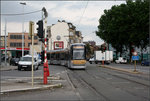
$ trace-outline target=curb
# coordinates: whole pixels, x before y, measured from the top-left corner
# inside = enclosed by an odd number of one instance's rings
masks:
[[[136,70],[136,72],[124,69],[122,69],[115,67],[108,66],[102,65],[99,66],[103,68],[108,68],[114,70],[123,71],[121,72],[126,72],[134,74],[145,74],[142,72],[137,72]],[[149,87],[150,86],[150,82],[148,81],[142,80],[144,79],[136,79],[136,80],[133,78],[131,78],[127,80],[130,80],[143,85]]]
[[[17,67],[0,67],[0,71],[6,71],[13,70],[17,70]]]
[[[35,87],[31,88],[33,87],[29,88],[18,89],[10,90],[5,90],[0,92],[0,94],[8,93],[17,92],[31,91],[42,90],[53,88],[58,88],[62,87],[62,84],[60,83],[52,85],[43,85],[43,87]]]
[[[125,69],[114,67],[104,65],[100,65],[100,67],[107,68],[114,70],[123,71],[121,72],[126,72],[134,74],[145,74],[143,72],[133,71]]]

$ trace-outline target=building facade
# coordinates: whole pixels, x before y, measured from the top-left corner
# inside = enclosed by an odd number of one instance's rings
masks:
[[[75,43],[81,43],[83,38],[82,37],[81,33],[80,31],[76,31],[76,27],[71,23],[65,22],[64,20],[60,21],[59,22],[59,19],[57,23],[52,25],[50,28],[50,33],[52,33],[48,35],[50,36],[49,39],[48,46],[48,50],[54,50],[63,49],[67,48],[70,44]]]
[[[8,33],[7,45],[8,47],[7,46],[7,51],[10,51],[11,52],[11,56],[16,57],[21,57],[22,55],[22,33]],[[24,55],[27,54],[29,54],[31,42],[31,38],[32,37],[28,36],[28,33],[24,33]],[[34,45],[38,45],[38,38],[36,34],[35,33],[34,40]]]

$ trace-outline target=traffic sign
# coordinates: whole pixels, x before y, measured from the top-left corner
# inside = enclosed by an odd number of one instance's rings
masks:
[[[139,56],[132,56],[132,60],[139,60]]]
[[[137,52],[133,52],[133,55],[136,56],[137,56]]]

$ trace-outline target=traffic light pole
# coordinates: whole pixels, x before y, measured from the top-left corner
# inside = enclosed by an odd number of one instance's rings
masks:
[[[44,51],[44,79],[43,83],[46,84],[47,84],[47,76],[49,76],[49,70],[47,58],[47,25],[46,27],[47,23],[47,16],[44,20],[44,39],[45,37],[44,46],[45,46]]]

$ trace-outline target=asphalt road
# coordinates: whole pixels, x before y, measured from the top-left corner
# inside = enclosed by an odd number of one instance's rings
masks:
[[[149,95],[150,87],[146,85],[142,84],[142,81],[145,81],[150,79],[138,74],[134,74],[124,73],[119,71],[115,71],[110,69],[98,67],[97,65],[88,63],[87,66],[86,70],[74,70],[66,69],[68,68],[62,66],[52,65],[49,66],[50,70],[50,75],[58,75],[62,78],[57,82],[61,82],[64,86],[61,88],[56,88],[48,90],[24,92],[13,93],[7,94],[1,96],[1,100],[89,100],[110,101],[149,101],[150,97]],[[10,78],[15,78],[20,77],[18,78],[25,77],[30,77],[32,72],[28,71],[21,71],[13,70],[11,71],[5,71],[1,72],[1,80],[4,80]],[[43,74],[43,70],[41,66],[36,72],[35,70],[34,75],[37,76],[42,76]],[[52,82],[54,81],[49,81]]]

